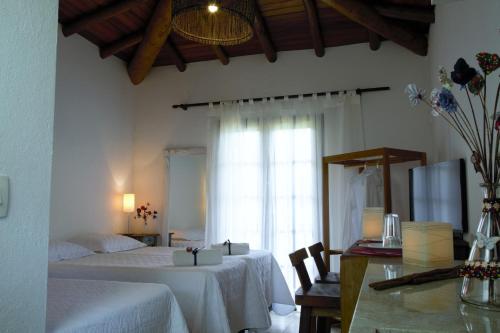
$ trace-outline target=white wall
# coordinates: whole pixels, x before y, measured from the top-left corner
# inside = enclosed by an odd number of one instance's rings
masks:
[[[463,57],[469,65],[478,68],[475,56],[478,52],[483,51],[500,54],[500,0],[465,0],[452,2],[436,6],[435,10],[436,16],[436,23],[431,26],[429,51],[430,79],[429,87],[438,86],[437,73],[438,67],[442,65],[450,72],[458,58]],[[434,144],[433,161],[440,161],[458,158],[465,158],[467,162],[467,180],[468,194],[469,226],[471,231],[475,232],[481,210],[481,193],[478,185],[481,181],[480,177],[475,175],[473,168],[469,162],[471,154],[462,139],[456,134],[439,119],[434,119],[433,124],[433,138]],[[455,87],[454,91],[459,103],[468,109],[468,102],[465,94]],[[496,84],[490,84],[488,93],[491,98],[498,83],[498,71],[490,77],[490,82]],[[476,110],[479,111],[480,106],[476,104]]]
[[[124,63],[115,57],[104,61],[98,57],[98,48],[79,36],[65,37],[60,33],[58,52],[55,123],[54,128],[54,156],[52,185],[50,239],[63,239],[85,232],[126,232],[127,217],[122,212],[121,193],[131,191],[132,167],[134,89],[127,75]]]
[[[0,174],[10,176],[10,195],[9,214],[7,218],[0,218],[0,265],[1,269],[0,294],[0,332],[43,332],[45,328],[45,316],[47,277],[47,252],[49,221],[50,182],[51,174],[53,124],[54,110],[55,66],[57,31],[57,0],[30,1],[22,0],[1,0],[0,8]]]
[[[328,49],[324,58],[317,58],[311,50],[280,53],[276,63],[271,64],[261,55],[232,58],[229,66],[223,66],[217,61],[188,64],[186,72],[180,73],[173,67],[155,68],[144,82],[138,88],[138,106],[135,120],[136,124],[134,158],[134,188],[139,200],[148,201],[161,211],[164,195],[164,168],[162,150],[168,146],[205,146],[207,132],[205,108],[184,110],[170,108],[172,104],[253,97],[382,86],[391,86],[391,91],[363,95],[364,121],[367,148],[385,146],[430,151],[432,143],[429,116],[410,109],[407,98],[403,91],[408,82],[428,83],[428,64],[426,58],[417,56],[391,42],[384,42],[380,50],[375,52],[370,51],[367,44],[362,44]],[[402,169],[394,183],[395,191],[394,195],[395,209],[407,218],[408,204],[406,169]],[[332,137],[332,128],[326,125],[325,138]],[[327,141],[326,154],[339,153],[332,150]],[[148,230],[158,230],[158,226],[150,225]]]

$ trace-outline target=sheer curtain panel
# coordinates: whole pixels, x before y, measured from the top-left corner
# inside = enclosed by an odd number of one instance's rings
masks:
[[[331,96],[323,98],[302,99],[277,101],[226,103],[211,108],[208,156],[208,207],[206,236],[207,244],[216,243],[229,239],[233,242],[249,242],[252,249],[266,249],[272,251],[280,266],[291,289],[296,287],[295,274],[290,264],[288,254],[300,248],[308,246],[321,239],[321,158],[323,154],[323,139],[324,115],[328,109],[336,109],[340,100]]]

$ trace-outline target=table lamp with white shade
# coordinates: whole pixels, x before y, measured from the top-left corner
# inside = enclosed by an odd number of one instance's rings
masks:
[[[128,213],[128,228],[127,232],[130,232],[130,213],[136,212],[135,211],[135,194],[131,193],[125,193],[127,194],[123,194],[123,212]]]
[[[362,235],[363,239],[373,239],[380,240],[382,236],[383,231],[384,209],[383,207],[367,207],[363,209],[362,228]]]

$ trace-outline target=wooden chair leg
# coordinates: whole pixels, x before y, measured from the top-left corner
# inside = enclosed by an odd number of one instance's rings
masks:
[[[326,333],[330,333],[331,332],[332,320],[330,317],[325,317],[325,328],[324,332]]]
[[[318,317],[317,322],[317,328],[316,332],[319,333],[323,333],[327,332],[326,329],[326,318],[324,317]]]
[[[311,315],[311,319],[309,331],[311,333],[316,333],[317,331],[317,319],[319,318]]]
[[[310,331],[311,325],[312,319],[311,321],[312,309],[313,308],[309,307],[302,306],[301,309],[299,332],[300,333],[309,333]]]

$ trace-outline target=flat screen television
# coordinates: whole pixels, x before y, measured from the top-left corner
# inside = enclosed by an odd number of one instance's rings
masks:
[[[413,168],[409,170],[410,208],[410,221],[433,221],[446,222],[452,224],[455,234],[461,234],[468,231],[467,195],[466,186],[466,180],[465,161],[461,159],[438,163],[431,165]]]

